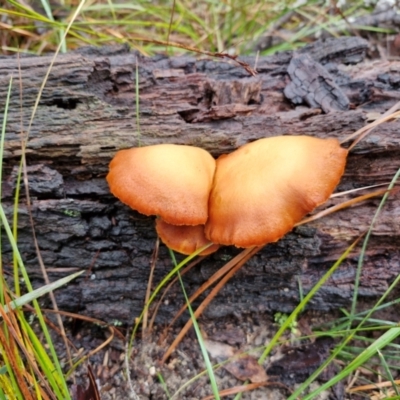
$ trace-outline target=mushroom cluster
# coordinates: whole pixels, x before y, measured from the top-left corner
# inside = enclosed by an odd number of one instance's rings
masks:
[[[277,241],[294,227],[305,215],[327,200],[337,185],[344,171],[348,151],[342,148],[336,139],[322,139],[306,136],[280,136],[261,139],[243,146],[228,155],[222,155],[216,160],[205,150],[191,146],[162,144],[119,151],[111,162],[107,179],[111,192],[125,204],[145,215],[156,215],[156,230],[162,241],[170,248],[184,254],[189,254],[211,242],[214,243],[200,254],[205,255],[216,251],[220,245],[234,245],[238,247],[251,247]]]

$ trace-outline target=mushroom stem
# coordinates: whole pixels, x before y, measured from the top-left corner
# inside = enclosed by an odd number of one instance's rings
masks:
[[[156,219],[156,230],[163,243],[171,249],[185,255],[189,255],[201,248],[208,245],[199,255],[202,256],[208,255],[218,250],[220,246],[212,243],[205,237],[204,230],[204,225],[198,225],[192,226],[184,225],[178,226],[166,223],[165,221],[160,218]]]

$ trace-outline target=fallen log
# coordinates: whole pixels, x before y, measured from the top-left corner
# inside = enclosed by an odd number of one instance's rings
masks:
[[[42,258],[52,281],[82,268],[88,273],[55,293],[60,307],[109,321],[129,322],[141,313],[156,239],[153,219],[138,214],[122,204],[110,194],[105,179],[109,162],[118,149],[160,143],[176,143],[202,147],[216,157],[250,141],[265,137],[288,134],[343,138],[357,130],[399,101],[400,61],[364,61],[366,42],[354,37],[316,43],[301,50],[299,54],[306,54],[326,71],[324,82],[334,82],[346,100],[341,110],[334,110],[325,105],[323,114],[314,93],[286,98],[284,92],[291,80],[287,72],[294,53],[287,52],[267,57],[242,57],[242,61],[255,68],[258,73],[255,77],[232,59],[218,60],[207,58],[157,56],[146,58],[124,47],[89,48],[58,56],[51,70],[30,127],[29,123],[39,90],[53,57],[0,57],[0,108],[4,111],[9,81],[13,77],[10,105],[7,120],[3,168],[2,204],[11,220],[18,167],[22,150],[21,143],[27,136],[26,157],[34,227]],[[350,244],[368,229],[380,199],[373,199],[295,229],[279,242],[268,245],[248,262],[226,286],[205,313],[210,318],[271,310],[288,312],[300,302],[299,285],[306,294]],[[367,301],[381,295],[400,272],[400,196],[395,193],[390,197],[373,228],[361,275],[360,297]],[[397,120],[380,125],[351,151],[339,191],[390,182],[400,165],[400,124]],[[327,310],[348,306],[352,295],[356,268],[360,250],[359,245],[308,305],[310,309]],[[18,214],[18,246],[26,266],[36,286],[43,283],[33,240],[26,197],[22,189]],[[192,292],[240,250],[226,246],[204,260],[184,277],[188,292]],[[158,314],[158,322],[168,322],[183,302],[182,290],[175,284]],[[161,244],[156,265],[155,282],[159,281],[173,267],[167,249]],[[12,271],[12,250],[2,229],[2,254],[5,271]],[[139,120],[136,115],[136,64],[139,72]]]

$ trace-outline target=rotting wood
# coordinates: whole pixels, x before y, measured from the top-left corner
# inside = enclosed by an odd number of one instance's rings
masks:
[[[149,271],[149,265],[156,238],[152,219],[131,211],[110,195],[104,178],[109,161],[118,149],[158,143],[176,143],[200,146],[217,156],[255,139],[289,133],[342,138],[355,131],[399,100],[400,62],[362,61],[365,43],[353,41],[351,46],[338,42],[336,47],[330,41],[330,54],[321,52],[322,44],[302,50],[323,64],[351,103],[351,110],[326,114],[304,106],[293,107],[282,93],[289,81],[286,71],[292,56],[290,52],[260,58],[257,63],[258,76],[250,78],[245,70],[231,63],[218,60],[158,56],[147,59],[123,47],[90,49],[58,56],[46,85],[30,131],[27,152],[29,182],[36,232],[44,261],[53,280],[79,269],[87,269],[87,275],[56,292],[59,308],[77,311],[108,321],[130,321],[141,312]],[[299,302],[299,281],[305,294],[354,239],[366,230],[379,203],[376,199],[296,229],[279,242],[266,246],[226,286],[204,314],[210,318],[274,310],[289,312]],[[0,103],[3,111],[10,76],[14,79],[7,128],[4,158],[3,206],[11,217],[16,173],[21,151],[21,120],[26,131],[36,96],[52,57],[44,57],[0,57]],[[360,295],[367,300],[382,294],[400,271],[400,199],[398,194],[390,197],[374,229],[362,272]],[[351,154],[339,191],[390,181],[400,164],[400,121],[383,124],[358,145]],[[350,256],[310,303],[310,308],[326,310],[349,305],[358,257],[358,252]],[[37,286],[42,284],[24,197],[20,203],[18,244],[25,263]],[[240,250],[232,248],[224,248],[205,260],[185,277],[189,293]],[[176,284],[159,313],[158,322],[168,322],[184,300]],[[161,245],[155,276],[156,283],[172,268],[167,250]],[[140,81],[140,135],[136,132],[135,79],[136,60],[138,60]],[[3,266],[11,272],[11,249],[6,238],[2,238]],[[23,95],[20,105],[18,64],[21,68]],[[360,63],[355,65],[342,65],[341,60]],[[254,66],[255,59],[247,56],[245,61]],[[352,49],[346,58],[346,48]]]

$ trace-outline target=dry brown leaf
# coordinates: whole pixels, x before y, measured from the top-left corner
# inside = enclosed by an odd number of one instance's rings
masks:
[[[261,365],[259,365],[256,358],[247,354],[240,354],[237,349],[229,345],[217,341],[205,340],[205,346],[211,357],[218,360],[218,362],[223,362],[222,367],[225,369],[238,379],[242,381],[248,380],[254,383],[263,382],[267,381],[267,374]]]
[[[224,368],[238,379],[244,381],[248,380],[254,383],[264,382],[268,379],[265,371],[262,366],[258,364],[257,359],[252,356],[248,355],[241,355],[243,356],[237,357],[223,365]]]

